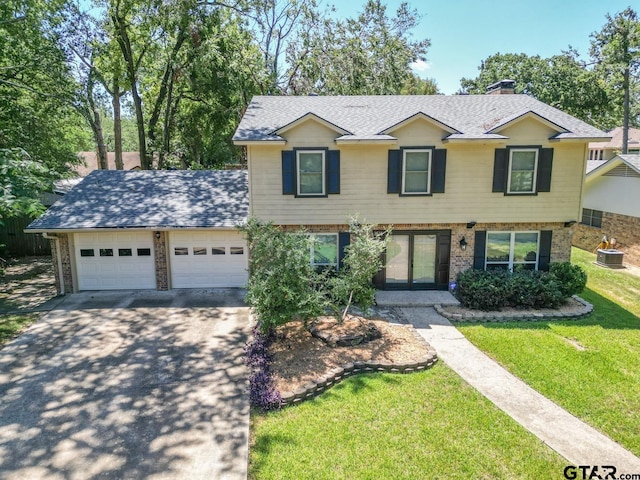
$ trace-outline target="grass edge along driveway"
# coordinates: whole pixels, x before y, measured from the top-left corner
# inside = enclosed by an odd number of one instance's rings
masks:
[[[536,390],[622,445],[640,457],[640,371],[637,367],[640,362],[640,278],[622,270],[611,270],[594,265],[595,255],[573,248],[572,261],[584,268],[588,275],[587,289],[580,295],[594,305],[594,313],[587,319],[577,320],[464,325],[458,327],[470,341]]]
[[[316,479],[441,478],[500,478],[504,479],[541,478],[561,478],[566,461],[496,407],[442,363],[429,370],[410,374],[369,374],[352,377],[313,400],[294,407],[267,414],[252,412],[249,477],[253,479],[287,479],[312,478]]]

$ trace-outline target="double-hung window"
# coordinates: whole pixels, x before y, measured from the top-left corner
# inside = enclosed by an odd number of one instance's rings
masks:
[[[488,232],[486,239],[485,269],[489,270],[500,269],[512,271],[518,267],[530,270],[537,269],[539,250],[539,232]]]
[[[510,149],[508,177],[508,188],[507,193],[514,194],[520,194],[535,193],[535,184],[537,175],[538,157],[538,148],[524,148],[522,149]]]
[[[404,149],[402,161],[402,194],[429,194],[431,190],[431,158],[432,150],[428,149]]]
[[[297,180],[298,190],[297,194],[302,196],[307,195],[325,195],[325,150],[297,150]]]
[[[311,264],[316,267],[338,267],[339,256],[338,251],[338,234],[334,233],[326,234],[311,234],[312,238],[310,256]]]

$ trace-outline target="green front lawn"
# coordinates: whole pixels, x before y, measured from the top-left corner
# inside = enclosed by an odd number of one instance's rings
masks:
[[[19,334],[23,330],[38,319],[38,314],[28,314],[24,315],[0,315],[0,349],[9,341]]]
[[[538,391],[620,443],[636,454],[640,455],[640,369],[640,278],[622,270],[610,270],[593,265],[595,255],[574,248],[572,261],[585,269],[588,275],[587,289],[580,295],[595,306],[595,311],[589,318],[577,321],[519,322],[496,324],[481,324],[458,326],[468,339]]]
[[[265,414],[252,412],[252,440],[250,452],[250,479],[343,479],[488,478],[517,479],[560,478],[566,461],[525,430],[441,363],[427,371],[408,375],[392,374],[371,374],[352,377],[314,400],[276,412]]]

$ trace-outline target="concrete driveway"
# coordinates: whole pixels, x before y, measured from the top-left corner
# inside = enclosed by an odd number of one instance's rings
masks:
[[[247,474],[249,419],[248,374],[243,362],[243,347],[250,331],[248,310],[242,302],[243,291],[231,290],[192,291],[177,290],[169,292],[85,292],[64,297],[45,317],[0,351],[0,478],[7,479],[245,479]]]

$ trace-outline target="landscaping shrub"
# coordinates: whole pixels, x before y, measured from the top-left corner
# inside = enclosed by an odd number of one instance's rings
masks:
[[[557,308],[570,296],[575,289],[580,287],[582,278],[579,271],[562,266],[558,269],[560,277],[553,273],[529,270],[517,270],[513,273],[502,270],[485,271],[471,269],[460,273],[457,278],[457,285],[454,293],[463,306],[470,308],[488,311],[500,309],[507,306],[519,308]],[[563,279],[568,279],[569,285],[563,285]]]
[[[564,262],[560,263],[552,263],[550,266],[550,272],[558,280],[563,296],[568,297],[582,292],[586,286],[587,280],[587,275],[579,265],[574,265],[569,262]]]
[[[245,356],[245,363],[250,369],[249,387],[250,389],[250,401],[252,405],[266,411],[280,408],[281,396],[274,384],[270,368],[270,364],[273,359],[268,349],[276,337],[273,329],[269,329],[265,332],[257,324],[253,331],[253,338],[244,346]]]
[[[383,266],[381,255],[385,250],[391,230],[390,226],[384,232],[374,232],[375,225],[360,223],[357,217],[350,217],[349,222],[350,244],[346,246],[342,268],[327,280],[326,287],[329,307],[340,324],[344,321],[352,304],[357,304],[365,311],[375,304],[375,289],[372,282],[372,278]]]
[[[488,311],[493,310],[498,310],[507,304],[508,288],[507,283],[509,272],[499,270],[491,271],[477,270],[471,269],[464,272],[459,273],[457,277],[457,286],[455,290],[456,296],[460,302],[465,307]]]
[[[286,323],[297,318],[307,321],[325,313],[326,300],[317,285],[324,278],[316,272],[309,260],[310,244],[311,240],[304,232],[288,233],[271,224],[262,224],[253,217],[242,230],[246,236],[249,248],[249,277],[246,300],[254,310],[259,320],[259,324],[265,332],[278,325]]]

